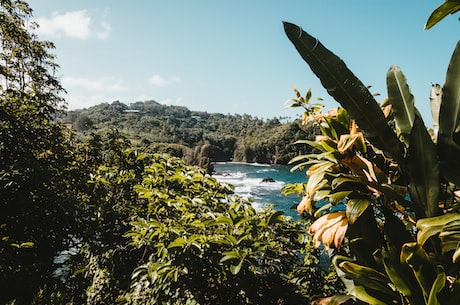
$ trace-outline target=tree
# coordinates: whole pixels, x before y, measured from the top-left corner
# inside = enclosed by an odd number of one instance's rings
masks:
[[[57,68],[53,55],[48,52],[54,47],[52,43],[39,40],[33,32],[37,25],[29,21],[32,11],[26,2],[16,0],[2,0],[0,8],[0,37],[1,41],[0,64],[0,228],[0,303],[15,299],[18,304],[29,304],[32,297],[39,287],[51,279],[54,268],[53,259],[59,250],[65,249],[70,239],[71,228],[73,221],[73,197],[71,191],[72,162],[71,135],[62,125],[54,120],[57,113],[62,107],[62,88],[54,73]]]

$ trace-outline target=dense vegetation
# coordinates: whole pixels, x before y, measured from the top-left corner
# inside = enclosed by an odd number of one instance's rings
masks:
[[[282,123],[283,118],[276,118],[264,120],[248,115],[226,115],[222,114],[192,111],[184,107],[163,105],[153,101],[136,102],[128,105],[116,101],[110,104],[102,104],[81,110],[69,111],[63,119],[66,123],[70,123],[80,134],[88,134],[92,133],[100,135],[106,134],[115,130],[130,140],[132,145],[146,148],[158,152],[165,152],[184,159],[187,164],[193,164],[205,167],[212,161],[231,161],[252,162],[272,164],[287,164],[290,159],[300,154],[306,148],[292,144],[296,141],[302,139],[313,139],[316,129],[311,126],[304,125],[298,120],[294,122]]]
[[[232,193],[232,186],[221,184],[200,167],[186,165],[182,159],[158,151],[176,146],[194,150],[212,146],[218,153],[199,157],[276,162],[284,157],[276,151],[275,138],[266,137],[263,128],[270,129],[270,133],[291,141],[302,136],[300,125],[280,124],[276,119],[265,122],[248,116],[228,116],[191,112],[186,109],[160,105],[154,102],[135,103],[129,107],[117,102],[97,106],[106,112],[83,110],[66,114],[60,96],[63,89],[54,74],[58,67],[50,50],[54,47],[51,42],[41,41],[31,31],[36,25],[30,21],[32,11],[23,0],[2,0],[0,3],[0,304],[307,304],[314,298],[321,298],[317,304],[371,303],[370,304],[458,304],[460,300],[459,150],[460,91],[460,44],[453,55],[441,95],[438,137],[433,142],[413,104],[413,100],[404,77],[398,67],[388,70],[388,103],[378,105],[359,81],[331,51],[296,26],[285,23],[285,32],[343,108],[324,116],[317,112],[317,104],[310,104],[311,90],[303,97],[296,91],[293,106],[305,107],[304,121],[318,121],[322,135],[314,140],[301,141],[315,148],[317,153],[297,156],[298,168],[307,167],[308,182],[287,187],[286,192],[299,192],[305,196],[298,208],[305,220],[294,221],[279,211],[264,209],[257,212],[250,203]],[[342,286],[336,274],[318,267],[318,249],[313,248],[322,244],[334,256],[333,262],[346,287]],[[431,25],[460,6],[457,1],[447,1],[434,16]],[[141,120],[152,121],[155,128],[130,130],[131,125],[141,125]],[[72,121],[74,128],[63,123],[62,118]],[[346,86],[334,86],[344,77]],[[220,135],[221,128],[233,130]],[[254,142],[267,150],[252,147]],[[274,141],[263,144],[264,137]],[[123,127],[109,128],[112,123]]]
[[[183,108],[164,106],[151,102],[133,104],[140,112],[125,112],[122,104],[100,105],[107,113],[86,112],[86,118],[75,114],[75,127],[88,133],[78,133],[61,119],[66,116],[60,94],[64,91],[54,73],[58,68],[50,51],[54,47],[52,43],[39,40],[32,30],[36,25],[30,21],[32,11],[25,2],[18,0],[4,0],[0,7],[0,36],[1,40],[0,79],[0,304],[182,304],[292,304],[305,303],[313,296],[323,296],[341,286],[330,285],[324,276],[330,271],[320,269],[304,222],[297,222],[272,209],[254,210],[250,203],[232,194],[232,187],[220,183],[201,168],[187,165],[179,158],[163,153],[151,146],[154,141],[165,142],[170,137],[189,149],[218,146],[222,159],[233,158],[240,138],[249,141],[249,137],[272,138],[260,135],[263,127],[279,128],[280,137],[301,132],[297,125],[282,125],[276,120],[266,122],[246,116],[224,116],[199,113],[200,118]],[[258,147],[243,148],[241,160],[274,161],[274,155],[264,155],[267,159],[259,160]],[[128,125],[162,127],[164,131],[152,128],[143,132],[129,130]],[[113,118],[120,130],[108,127],[107,118]],[[147,115],[148,107],[159,111],[160,116]],[[232,134],[219,134],[220,128],[232,129]],[[277,149],[287,149],[283,142]],[[135,138],[133,134],[141,134],[143,138]]]

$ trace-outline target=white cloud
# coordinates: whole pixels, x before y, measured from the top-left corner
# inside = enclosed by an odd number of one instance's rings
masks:
[[[123,80],[110,77],[93,78],[71,77],[63,77],[61,81],[65,89],[66,87],[67,93],[66,100],[70,109],[75,109],[86,108],[98,104],[107,102],[110,103],[116,100],[122,100],[128,91],[128,88]]]
[[[148,79],[148,83],[154,86],[159,87],[165,87],[169,85],[174,82],[179,82],[181,81],[180,77],[174,77],[166,78],[161,76],[157,74],[155,74]]]
[[[102,21],[101,20],[100,25],[102,29],[95,32],[97,38],[104,40],[108,38],[111,30],[111,26],[108,22],[104,21]]]
[[[75,88],[75,87],[89,91],[97,91],[118,93],[127,91],[128,88],[125,86],[123,81],[112,77],[106,77],[91,79],[87,78],[75,77],[63,77],[62,82],[64,88]]]
[[[100,21],[98,25],[95,26],[91,17],[86,10],[82,10],[78,11],[73,11],[60,14],[57,11],[52,13],[51,17],[47,18],[42,17],[35,19],[40,26],[37,30],[38,34],[60,37],[62,36],[84,40],[94,36],[100,39],[107,39],[111,30],[110,24],[104,20]]]

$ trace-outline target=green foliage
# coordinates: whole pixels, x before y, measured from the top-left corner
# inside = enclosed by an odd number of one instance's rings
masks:
[[[227,115],[203,112],[191,111],[184,107],[162,105],[154,101],[136,102],[128,106],[117,101],[110,104],[102,104],[86,109],[69,111],[63,119],[72,125],[81,134],[95,133],[102,136],[114,128],[129,139],[134,146],[147,148],[153,152],[165,152],[177,157],[181,157],[187,164],[196,165],[207,168],[210,162],[223,161],[236,161],[281,164],[286,164],[292,158],[300,153],[300,149],[293,144],[297,139],[312,138],[317,131],[309,125],[303,126],[299,122],[287,123],[281,123],[279,118],[264,120],[247,115]]]
[[[30,304],[33,294],[46,282],[53,281],[52,274],[54,267],[53,259],[57,252],[66,248],[70,241],[69,233],[74,226],[74,210],[75,196],[71,187],[75,167],[71,148],[72,136],[63,125],[53,120],[60,107],[62,88],[53,73],[57,66],[54,62],[54,56],[48,52],[53,47],[51,43],[39,40],[32,32],[36,25],[30,22],[31,10],[24,1],[1,1],[0,12],[0,37],[1,41],[0,66],[0,218],[0,304],[14,300],[20,304]]]
[[[459,224],[458,174],[460,170],[458,163],[458,122],[460,111],[458,95],[460,80],[458,75],[460,42],[452,55],[442,93],[437,141],[432,139],[422,120],[404,76],[398,67],[390,67],[387,76],[388,100],[380,104],[373,100],[367,90],[338,57],[326,48],[317,40],[292,24],[284,23],[286,34],[329,92],[344,108],[318,117],[322,133],[315,141],[303,141],[318,150],[317,154],[302,155],[292,160],[298,163],[294,169],[307,167],[308,182],[295,187],[286,187],[287,192],[299,191],[305,196],[298,208],[299,212],[316,216],[325,215],[317,219],[310,228],[315,240],[334,250],[333,264],[342,276],[349,295],[362,302],[372,304],[456,304],[460,302],[460,268],[458,264],[460,239]],[[340,222],[345,214],[349,226],[345,232]],[[345,212],[335,211],[341,205],[345,206]],[[324,303],[333,304],[334,300],[322,299]],[[302,102],[301,107],[309,108]]]
[[[197,304],[224,304],[230,300],[234,304],[275,304],[280,300],[302,300],[306,297],[296,293],[296,286],[288,281],[291,272],[297,267],[302,266],[302,259],[299,253],[304,247],[303,242],[304,230],[302,225],[287,218],[280,212],[269,209],[256,212],[249,203],[235,196],[228,196],[231,186],[220,184],[201,169],[184,165],[180,159],[164,155],[140,153],[129,149],[125,154],[125,161],[111,167],[100,166],[89,182],[94,186],[88,209],[87,219],[92,219],[91,232],[87,238],[86,258],[76,257],[74,262],[84,268],[80,273],[80,282],[87,281],[87,290],[77,293],[87,304],[98,304],[102,295],[105,302],[121,302],[129,304],[161,303],[180,304],[193,301]]]
[[[443,19],[449,14],[453,14],[460,10],[460,1],[456,0],[445,0],[445,2],[441,5],[435,9],[429,17],[425,25],[425,29],[427,30],[431,28]]]

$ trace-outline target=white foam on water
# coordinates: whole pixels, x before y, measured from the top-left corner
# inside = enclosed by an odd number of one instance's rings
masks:
[[[218,173],[213,175],[217,180],[221,182],[230,184],[235,187],[234,192],[241,197],[246,198],[250,198],[253,200],[252,204],[256,209],[260,209],[266,206],[269,202],[263,202],[263,195],[269,192],[281,192],[281,188],[285,183],[281,181],[269,182],[262,182],[263,178],[258,178],[248,177],[247,173],[238,171],[239,172],[230,172]],[[257,171],[259,173],[272,172],[277,171],[271,168],[265,168]],[[265,165],[260,165],[261,167],[265,167]]]
[[[284,196],[281,192],[282,187],[287,183],[294,183],[304,181],[305,177],[303,173],[291,173],[289,168],[280,166],[263,164],[243,163],[224,163],[216,163],[214,177],[220,182],[229,184],[235,186],[234,193],[243,198],[250,198],[251,203],[257,211],[265,207],[273,205],[274,208],[284,211],[286,215],[293,217],[298,217],[297,212],[290,208],[301,200],[297,195],[292,195]],[[268,178],[272,178],[275,182],[261,182]]]
[[[272,168],[262,168],[264,169],[260,169],[255,172],[259,173],[274,172],[276,172],[276,169]]]

